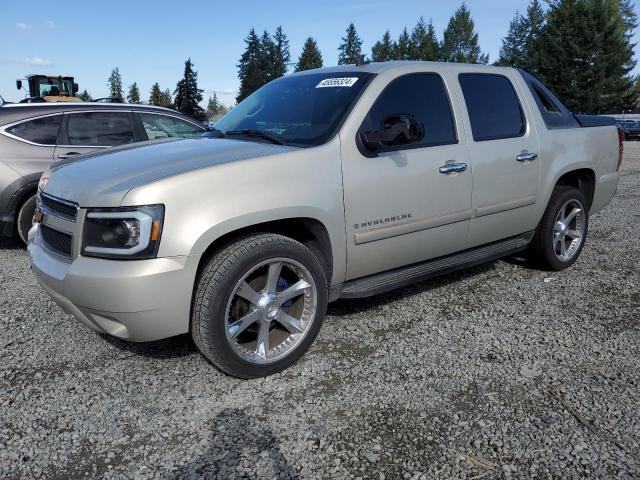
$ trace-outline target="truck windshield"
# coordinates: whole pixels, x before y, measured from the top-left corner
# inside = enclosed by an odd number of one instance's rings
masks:
[[[246,137],[260,141],[268,135],[280,143],[291,145],[306,146],[320,145],[332,138],[357,99],[373,75],[366,72],[333,72],[290,76],[278,79],[267,84],[245,99],[215,124],[215,128],[230,135],[241,135],[246,132]],[[256,132],[266,134],[261,137]]]

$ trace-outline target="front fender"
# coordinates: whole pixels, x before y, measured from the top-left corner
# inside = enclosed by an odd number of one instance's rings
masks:
[[[333,276],[330,280],[332,284],[343,282],[346,268],[346,257],[344,248],[339,248],[344,242],[344,238],[335,227],[331,225],[331,217],[323,210],[309,206],[292,206],[252,212],[227,219],[211,227],[202,233],[193,244],[190,255],[201,256],[211,245],[224,236],[245,229],[272,222],[290,219],[312,219],[323,225],[328,234],[331,245],[331,250],[333,269]]]

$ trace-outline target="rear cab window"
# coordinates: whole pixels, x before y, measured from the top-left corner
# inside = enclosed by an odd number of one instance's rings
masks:
[[[62,114],[56,114],[24,121],[5,128],[5,132],[9,135],[15,137],[19,140],[23,140],[32,143],[45,146],[56,146],[58,135],[62,119]]]
[[[512,138],[523,136],[526,130],[526,122],[523,110],[518,97],[510,80],[505,75],[485,73],[462,73],[458,76],[469,116],[473,138],[475,142]]]
[[[68,113],[68,117],[66,130],[68,145],[77,146],[89,146],[104,147],[122,145],[135,142],[134,132],[129,112],[81,112],[77,113]]]

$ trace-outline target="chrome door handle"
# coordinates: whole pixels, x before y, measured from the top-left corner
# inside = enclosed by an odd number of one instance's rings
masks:
[[[439,172],[445,174],[449,174],[461,172],[465,171],[467,168],[467,164],[465,163],[448,163],[438,168]]]
[[[516,156],[516,160],[520,162],[531,161],[533,161],[537,159],[537,153],[535,153],[523,152]]]
[[[58,157],[60,159],[67,159],[77,155],[79,155],[79,153],[77,152],[70,152],[66,154],[59,154]]]

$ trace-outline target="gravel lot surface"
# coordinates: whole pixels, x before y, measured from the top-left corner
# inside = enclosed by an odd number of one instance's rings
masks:
[[[5,241],[0,248],[0,478],[408,478],[640,477],[640,142],[626,143],[621,185],[612,204],[592,219],[587,245],[575,267],[560,273],[539,272],[515,260],[496,262],[374,298],[333,303],[321,333],[311,351],[289,371],[266,379],[243,381],[224,376],[207,363],[187,336],[146,344],[130,344],[93,333],[64,314],[35,283],[24,249]]]

